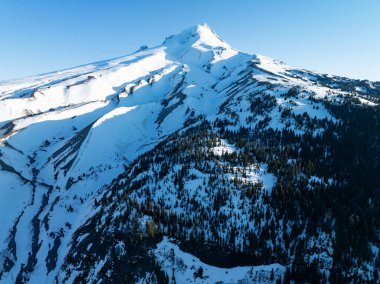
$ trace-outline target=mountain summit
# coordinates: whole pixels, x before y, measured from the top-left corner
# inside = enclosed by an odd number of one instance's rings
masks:
[[[239,52],[221,40],[206,24],[195,26],[167,38],[162,44],[152,48],[142,48],[133,54],[64,70],[1,83],[0,90],[0,282],[9,283],[169,283],[261,282],[272,283],[281,279],[306,282],[377,281],[379,241],[378,170],[380,119],[378,112],[380,86],[379,82],[361,81],[295,69],[271,58]]]
[[[169,45],[174,42],[178,44],[185,45],[183,44],[191,45],[195,43],[203,44],[207,46],[212,47],[227,46],[212,29],[206,24],[200,24],[186,29],[180,33],[169,37],[164,41],[163,45]]]

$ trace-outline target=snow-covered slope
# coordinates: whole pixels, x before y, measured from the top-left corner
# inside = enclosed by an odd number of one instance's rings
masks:
[[[43,283],[63,282],[64,278],[57,278],[67,257],[75,232],[99,209],[93,205],[107,193],[108,185],[128,168],[136,158],[152,149],[170,135],[185,128],[197,125],[201,118],[213,123],[226,121],[228,130],[237,130],[242,126],[278,129],[290,128],[300,135],[309,131],[288,114],[306,115],[317,120],[337,121],[327,110],[321,101],[328,100],[340,103],[354,98],[363,104],[376,105],[377,101],[369,95],[379,92],[378,83],[360,82],[294,69],[281,62],[263,56],[246,54],[234,49],[222,40],[206,25],[198,25],[166,39],[161,45],[151,48],[143,48],[127,56],[18,80],[0,83],[0,224],[0,283],[24,282]],[[214,152],[220,154],[233,150],[220,144]],[[312,136],[325,130],[321,127],[313,130]],[[353,90],[347,88],[347,82],[355,86]]]
[[[154,253],[168,275],[171,275],[173,271],[175,272],[174,277],[178,283],[234,283],[239,281],[243,283],[270,283],[274,282],[270,280],[272,272],[273,278],[277,279],[286,272],[284,266],[277,264],[258,266],[249,266],[229,268],[220,268],[211,266],[203,263],[197,258],[180,250],[178,246],[172,243],[165,237],[164,240],[157,245],[157,249],[154,250]]]

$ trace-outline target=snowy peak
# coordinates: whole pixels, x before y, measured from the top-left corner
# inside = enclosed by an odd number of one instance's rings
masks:
[[[217,47],[229,47],[229,45],[224,42],[207,24],[198,24],[198,25],[188,28],[184,30],[181,33],[167,37],[163,43],[164,46],[171,47],[183,46],[184,45],[189,47],[202,45],[202,46],[210,48]]]
[[[218,61],[227,59],[238,54],[239,52],[231,47],[226,43],[206,24],[197,25],[184,30],[180,33],[166,38],[162,45],[165,50],[168,59],[179,62],[188,66],[197,66],[202,68],[208,66],[207,68],[211,68],[210,64],[214,64]],[[246,60],[241,58],[243,61]]]

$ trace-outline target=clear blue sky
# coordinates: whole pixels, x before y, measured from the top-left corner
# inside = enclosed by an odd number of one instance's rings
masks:
[[[162,0],[158,1],[150,0],[119,0],[0,0],[0,80],[15,78],[72,67],[83,64],[128,54],[144,44],[153,46],[161,43],[166,36],[177,33],[190,26],[200,23],[207,23],[227,42],[232,46],[243,51],[265,55],[282,60],[294,67],[309,69],[332,74],[380,81],[380,0],[213,0]]]

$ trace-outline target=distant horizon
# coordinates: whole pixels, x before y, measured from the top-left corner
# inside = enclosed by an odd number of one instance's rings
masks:
[[[332,3],[326,0],[311,0],[306,4],[303,0],[283,1],[269,0],[264,3],[260,1],[220,1],[216,3],[196,0],[191,3],[180,3],[170,0],[164,2],[136,1],[82,1],[78,3],[72,0],[59,3],[47,3],[41,0],[34,1],[32,6],[25,0],[16,1],[6,0],[0,2],[0,36],[3,40],[0,46],[0,81],[10,81],[32,76],[58,71],[127,55],[135,51],[142,45],[157,46],[168,36],[179,33],[190,26],[206,23],[225,41],[237,50],[251,54],[259,54],[285,62],[292,67],[332,75],[364,80],[380,81],[380,54],[377,49],[380,44],[380,24],[377,17],[380,11],[380,0],[369,0],[364,3],[356,0],[339,0]]]

